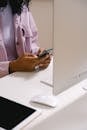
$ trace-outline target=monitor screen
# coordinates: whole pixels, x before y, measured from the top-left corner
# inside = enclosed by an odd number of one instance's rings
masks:
[[[61,92],[62,92],[70,87],[75,84],[87,77],[87,13],[85,5],[85,3],[78,0],[74,1],[76,0],[55,0],[54,3],[54,43],[54,70],[53,74],[54,92],[55,95]]]

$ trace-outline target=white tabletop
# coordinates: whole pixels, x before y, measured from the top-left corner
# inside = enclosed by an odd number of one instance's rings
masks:
[[[58,100],[58,104],[56,108],[52,108],[41,105],[36,104],[32,103],[30,103],[31,98],[36,95],[41,94],[53,95],[52,94],[53,88],[45,84],[41,83],[41,81],[47,73],[48,69],[51,70],[48,68],[47,70],[38,72],[39,73],[34,72],[30,73],[22,72],[24,73],[20,72],[14,73],[5,77],[0,79],[0,96],[2,96],[15,101],[19,103],[24,104],[24,105],[33,107],[41,110],[41,115],[24,128],[22,129],[25,130],[43,130],[49,128],[51,130],[55,130],[52,128],[53,124],[50,124],[49,118],[53,116],[54,118],[55,113],[58,113],[66,107],[68,106],[77,100],[86,95],[86,91],[81,87],[87,84],[87,80],[85,80],[78,84],[73,86],[69,89],[58,95],[56,97]],[[44,122],[47,120],[49,121],[46,127],[43,126],[45,126]],[[40,124],[40,128],[39,126]],[[62,130],[61,128],[60,130]],[[63,130],[65,130],[64,128]]]

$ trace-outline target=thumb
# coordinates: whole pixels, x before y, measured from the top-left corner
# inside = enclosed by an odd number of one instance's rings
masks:
[[[35,54],[29,53],[25,53],[25,57],[37,57]]]

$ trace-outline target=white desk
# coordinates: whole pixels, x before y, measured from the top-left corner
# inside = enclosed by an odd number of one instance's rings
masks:
[[[84,81],[76,85],[69,89],[57,96],[58,102],[58,106],[55,108],[51,108],[40,105],[30,103],[31,97],[32,97],[38,94],[52,94],[52,87],[48,86],[45,85],[40,82],[40,77],[42,80],[42,74],[47,75],[46,70],[37,73],[16,73],[12,74],[0,79],[0,95],[25,105],[27,106],[31,106],[35,108],[39,109],[43,112],[42,113],[39,117],[34,120],[28,125],[24,128],[22,129],[25,130],[48,130],[46,129],[55,130],[87,130],[87,113],[86,108],[87,110],[87,98],[86,91],[82,89],[82,85],[83,87],[86,83],[87,85],[87,81]],[[82,105],[80,104],[83,103]],[[85,128],[86,128],[86,129],[82,129]],[[48,71],[48,68],[47,70]],[[80,108],[82,109],[79,109]]]

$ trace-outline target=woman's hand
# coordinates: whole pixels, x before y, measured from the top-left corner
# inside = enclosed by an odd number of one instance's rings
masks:
[[[39,66],[40,69],[44,69],[47,68],[50,63],[51,59],[51,57],[48,53],[46,56],[39,58],[41,60]]]
[[[42,54],[45,49],[43,48],[39,48],[38,53],[37,51],[37,55],[38,57],[41,53]]]
[[[47,68],[51,60],[51,56],[52,55],[48,54],[45,56],[39,58],[42,59],[47,58],[41,63],[40,63],[39,67],[40,69],[44,69]],[[37,56],[38,56],[44,52],[42,51],[46,50],[44,48],[40,48],[37,54]]]
[[[12,61],[9,63],[9,67],[10,73],[11,73],[19,71],[26,72],[30,72],[35,70],[35,66],[39,66],[40,69],[44,69],[47,68],[48,64],[49,66],[50,61],[50,57],[51,56],[47,55],[46,56],[42,58],[38,58],[38,56],[31,54],[26,54],[20,57],[16,60]]]

